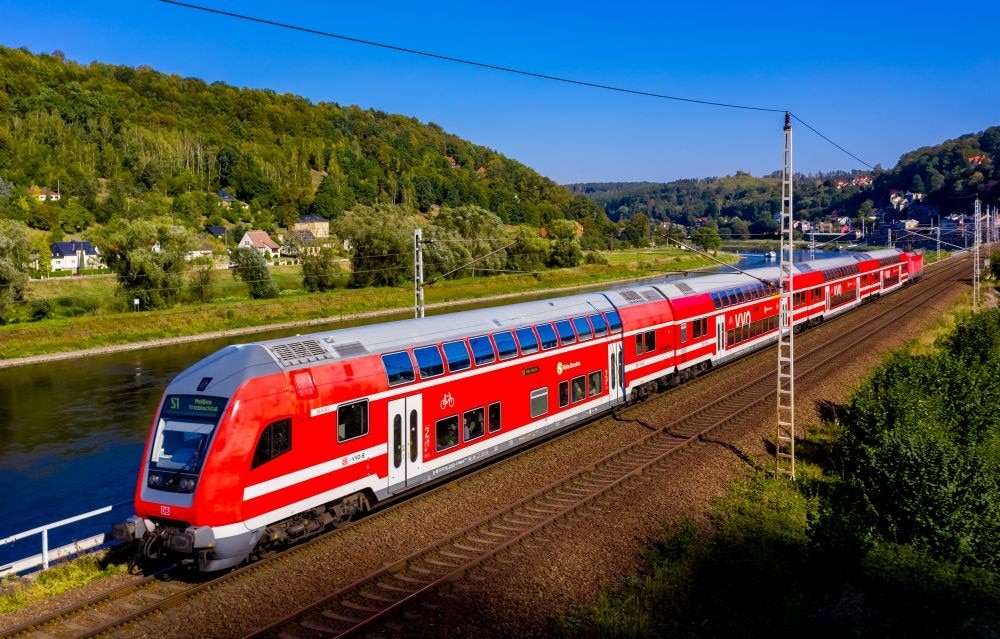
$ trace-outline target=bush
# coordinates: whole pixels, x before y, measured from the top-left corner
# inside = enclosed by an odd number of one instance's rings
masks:
[[[32,321],[39,321],[51,318],[54,316],[54,308],[50,299],[36,299],[31,302],[30,311],[30,317]]]

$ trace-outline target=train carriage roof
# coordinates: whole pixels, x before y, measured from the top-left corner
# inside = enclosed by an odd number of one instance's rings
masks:
[[[284,368],[325,360],[336,360],[372,354],[390,353],[417,346],[514,329],[538,323],[547,322],[614,309],[606,296],[600,293],[576,295],[488,308],[478,309],[372,325],[339,329],[292,337],[258,342],[259,346],[267,349]]]

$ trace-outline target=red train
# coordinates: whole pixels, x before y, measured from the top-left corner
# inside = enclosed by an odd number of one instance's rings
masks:
[[[168,385],[151,428],[136,487],[135,515],[113,527],[116,539],[141,542],[146,558],[171,557],[206,571],[221,570],[351,519],[384,499],[683,380],[776,340],[778,321],[778,266],[748,272],[704,275],[552,299],[226,347],[182,372]],[[922,255],[888,249],[796,264],[793,285],[793,315],[796,326],[816,323],[904,285],[922,274]]]

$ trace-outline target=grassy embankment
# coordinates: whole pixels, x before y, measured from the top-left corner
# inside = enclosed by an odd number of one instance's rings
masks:
[[[60,278],[31,282],[28,302],[44,299],[51,301],[56,317],[35,322],[26,320],[0,327],[0,359],[168,338],[265,325],[314,320],[332,321],[365,313],[412,309],[413,287],[353,289],[341,288],[327,293],[309,293],[302,289],[300,268],[294,265],[274,268],[274,278],[283,294],[273,300],[249,300],[245,284],[233,280],[231,272],[223,270],[215,273],[213,302],[202,304],[180,304],[168,310],[141,312],[122,312],[123,300],[117,295],[114,277]],[[576,268],[544,271],[536,275],[502,275],[490,277],[443,280],[425,287],[425,304],[429,307],[436,304],[478,300],[493,296],[512,296],[636,279],[674,271],[696,269],[711,265],[711,261],[689,252],[670,249],[606,252],[609,264],[584,265]]]
[[[835,420],[803,425],[807,436],[797,446],[797,482],[774,476],[770,469],[758,469],[751,477],[739,480],[709,514],[710,530],[700,530],[688,521],[666,527],[661,540],[645,551],[646,573],[626,580],[571,616],[553,618],[550,635],[560,637],[612,637],[771,636],[776,628],[805,636],[865,636],[876,628],[879,636],[938,636],[964,624],[971,636],[997,636],[986,611],[1000,596],[1000,585],[933,558],[906,546],[883,544],[858,561],[826,556],[811,545],[807,530],[827,505],[823,500],[837,482],[834,452],[841,428]],[[967,297],[925,333],[901,349],[912,356],[931,352],[937,339],[953,330],[958,318],[970,312],[970,301]]]

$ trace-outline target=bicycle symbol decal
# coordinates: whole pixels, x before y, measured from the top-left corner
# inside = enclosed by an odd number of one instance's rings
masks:
[[[453,407],[455,402],[454,398],[450,392],[444,394],[440,403],[440,408],[442,409],[449,408]]]

